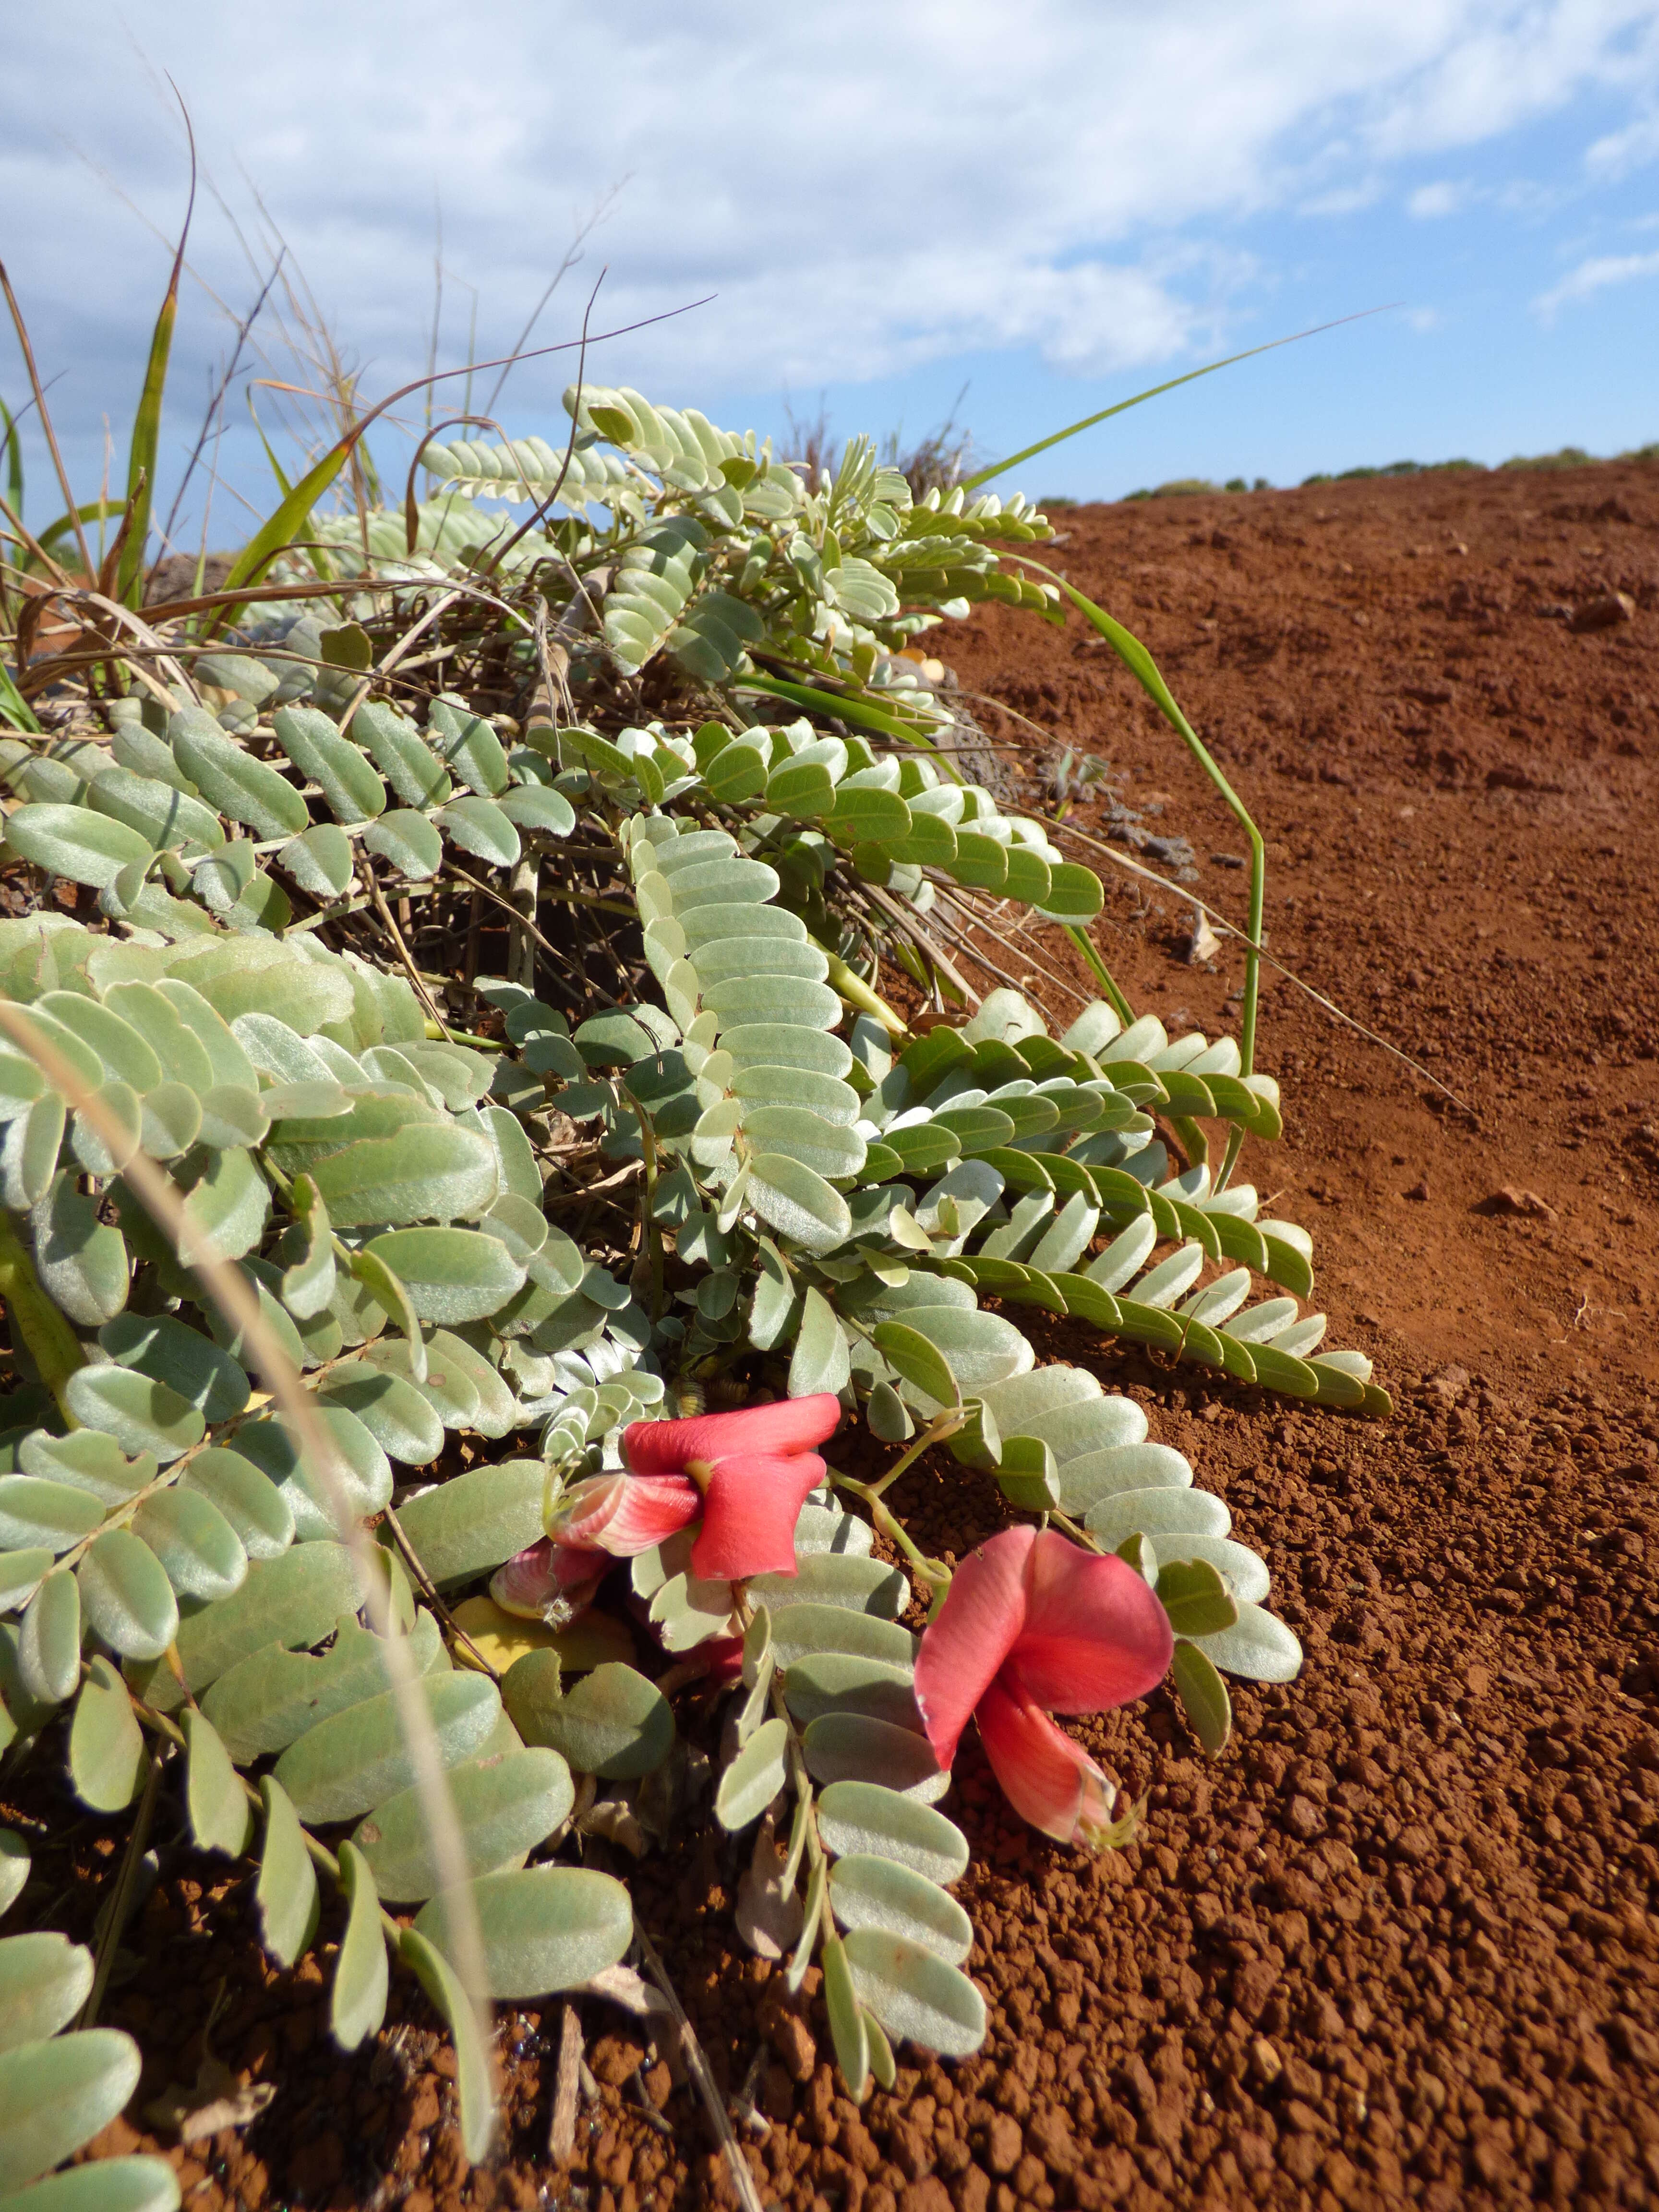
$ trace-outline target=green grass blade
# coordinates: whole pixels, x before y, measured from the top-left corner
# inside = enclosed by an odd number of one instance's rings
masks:
[[[3,449],[6,453],[8,477],[7,498],[13,513],[21,520],[23,514],[25,483],[21,440],[15,419],[3,401],[0,399],[0,419],[4,424]]]
[[[1100,422],[1185,384],[1280,347],[1298,342],[1384,310],[1377,307],[1268,342],[1183,374],[1090,416],[965,478],[961,488],[967,493],[1026,460]]]
[[[177,311],[180,278],[196,192],[196,164],[192,134],[190,198],[168,286],[155,327],[130,448],[127,487],[127,522],[117,573],[115,598],[133,609],[140,604],[149,531],[162,407]]]
[[[42,734],[41,726],[19,690],[3,664],[0,664],[0,723],[33,734]]]
[[[1050,579],[1115,652],[1194,757],[1244,830],[1252,848],[1249,933],[1245,948],[1245,983],[1241,1023],[1240,1050],[1243,1073],[1253,1073],[1260,958],[1265,890],[1265,849],[1263,839],[1249,812],[1178,706],[1148,649],[1129,631],[1057,573],[1028,556],[1012,556]]]

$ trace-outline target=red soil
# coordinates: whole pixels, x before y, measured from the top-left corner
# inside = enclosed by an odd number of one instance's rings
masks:
[[[1309,1662],[1294,1686],[1239,1692],[1235,1745],[1207,1763],[1164,1698],[1079,1732],[1152,1802],[1143,1842],[1096,1863],[1033,1836],[1006,1814],[971,1747],[951,1805],[976,1853],[963,1889],[994,2027],[981,2057],[954,2068],[902,2061],[897,2090],[855,2110],[834,2087],[820,2004],[781,2004],[775,1974],[730,1938],[735,1859],[712,1834],[646,1863],[639,1900],[724,2084],[751,2081],[771,2133],[751,2151],[763,2198],[805,2212],[1020,2212],[1097,2207],[1639,2205],[1659,2199],[1659,1425],[1653,1328],[1659,1313],[1659,963],[1651,915],[1659,875],[1659,470],[1611,465],[1572,472],[1425,478],[1078,510],[1056,560],[1139,631],[1270,840],[1269,940],[1274,957],[1431,1073],[1443,1091],[1279,980],[1267,991],[1260,1060],[1285,1083],[1286,1138],[1246,1171],[1313,1233],[1333,1340],[1370,1351],[1398,1407],[1386,1424],[1308,1413],[1063,1330],[1047,1346],[1137,1395],[1267,1557]],[[406,1987],[378,2046],[345,2060],[328,2043],[320,1968],[277,1977],[258,1961],[241,1881],[204,1893],[203,1863],[171,1851],[105,2018],[140,2033],[153,2061],[137,2105],[194,2072],[216,1988],[227,1987],[212,2048],[235,2073],[277,2086],[266,2114],[183,2155],[187,2207],[556,2205],[624,2212],[731,2197],[690,2097],[649,2063],[638,2080],[673,2131],[649,2128],[628,2084],[643,2046],[608,2005],[581,2006],[598,2095],[580,2110],[574,2162],[546,2157],[559,2007],[503,2020],[511,2136],[497,2166],[460,2182],[450,2057]],[[1103,757],[1146,830],[1192,840],[1200,896],[1242,917],[1241,836],[1178,747],[1075,617],[1060,631],[994,612],[947,641],[963,684],[1023,716],[976,711],[1034,775],[1062,744]],[[1101,944],[1136,1001],[1176,1027],[1236,1027],[1237,954],[1183,964],[1184,902],[1102,866],[1111,884]],[[896,1496],[924,1540],[959,1553],[998,1523],[995,1493],[951,1468],[919,1470]],[[1608,590],[1631,596],[1633,619],[1581,633],[1565,614]],[[95,1856],[97,1825],[58,1800],[63,1860]],[[1098,835],[1100,787],[1073,818]]]

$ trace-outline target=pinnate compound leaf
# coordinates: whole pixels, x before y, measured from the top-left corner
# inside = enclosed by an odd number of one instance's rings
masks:
[[[191,1832],[199,1849],[222,1852],[234,1859],[246,1851],[252,1831],[252,1815],[242,1784],[220,1736],[199,1711],[186,1707],[182,1722],[187,1752],[186,1804]]]
[[[415,1972],[433,2005],[449,2027],[456,2051],[462,2148],[468,2160],[477,2164],[489,2154],[497,2122],[493,2063],[472,2005],[459,1978],[448,1960],[418,1928],[404,1929],[399,1942],[400,1954]]]
[[[847,1960],[860,2002],[868,2007],[895,2041],[904,2038],[947,2057],[965,2057],[979,2049],[987,2031],[985,2000],[970,1978],[927,1948],[872,1925],[854,1927],[845,1938]]]
[[[125,2033],[107,2028],[95,2028],[21,2045],[0,2059],[0,2192],[20,2190],[73,2154],[122,2111],[137,2087],[143,2061],[137,2046]]]
[[[630,1896],[622,1882],[596,1871],[562,1866],[545,1866],[483,1876],[470,1885],[481,1926],[489,1994],[500,2002],[530,2000],[576,1986],[622,1959],[634,1937]],[[415,1923],[419,1933],[447,1957],[458,1955],[449,1929],[449,1899],[441,1894],[424,1905]]]
[[[265,1819],[264,1845],[254,1894],[260,1914],[264,1948],[279,1967],[289,1968],[309,1947],[317,1929],[320,1907],[316,1877],[300,1821],[290,1800],[273,1777],[264,1776],[259,1785]]]
[[[377,1894],[371,1870],[356,1846],[349,1840],[341,1844],[338,1854],[342,1886],[348,1901],[348,1921],[337,1961],[331,2001],[331,2027],[336,2043],[349,2052],[378,2029],[384,2017],[389,1984],[386,1948],[381,1929]]]

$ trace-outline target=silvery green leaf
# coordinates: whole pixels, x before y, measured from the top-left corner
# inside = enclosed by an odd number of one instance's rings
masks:
[[[485,1573],[540,1539],[546,1469],[538,1462],[519,1459],[471,1468],[416,1496],[399,1510],[399,1521],[407,1539],[429,1576],[441,1587]]]
[[[779,1664],[787,1669],[810,1653],[840,1653],[876,1660],[901,1668],[915,1665],[915,1641],[908,1631],[882,1616],[844,1605],[807,1602],[787,1606],[779,1612],[773,1632]]]
[[[365,1249],[391,1268],[406,1287],[416,1314],[423,1321],[453,1324],[487,1319],[522,1286],[526,1273],[500,1239],[475,1231],[445,1227],[398,1230],[374,1239]]]
[[[137,2087],[142,2067],[141,2053],[131,2037],[115,2029],[94,2028],[20,2045],[0,2062],[0,2191],[17,2191],[68,2158],[122,2112]],[[94,2205],[87,2203],[76,2212],[94,2212]],[[78,2171],[96,2172],[95,2165]]]
[[[1215,1565],[1235,1599],[1242,1604],[1255,1604],[1267,1595],[1271,1585],[1268,1571],[1261,1559],[1248,1547],[1228,1538],[1182,1532],[1154,1540],[1160,1561],[1196,1559]]]
[[[413,1754],[405,1737],[397,1692],[389,1691],[320,1722],[281,1754],[274,1771],[290,1797],[301,1819],[309,1825],[356,1818],[414,1782]],[[495,1684],[482,1675],[457,1671],[422,1678],[417,1692],[426,1701],[441,1764],[446,1771],[476,1755],[495,1727],[501,1705]]]
[[[64,1100],[53,1091],[39,1097],[25,1115],[7,1123],[0,1146],[0,1201],[14,1212],[24,1212],[38,1204],[50,1188],[58,1164],[67,1115]]]
[[[346,1930],[337,1955],[331,1998],[331,2026],[337,2045],[349,2052],[377,2030],[384,2016],[389,1983],[386,1944],[381,1933],[376,1891],[371,1871],[356,1846],[349,1840],[341,1844],[338,1854],[342,1884],[349,1906]]]
[[[168,734],[178,764],[212,807],[249,827],[262,840],[294,837],[309,827],[308,811],[298,792],[271,767],[254,758],[216,726],[210,717],[196,709],[174,716]]]
[[[98,1656],[93,1659],[77,1698],[70,1736],[69,1769],[71,1783],[82,1802],[95,1812],[106,1814],[122,1811],[132,1802],[144,1779],[149,1763],[125,1682],[107,1659]]]
[[[452,782],[425,738],[408,720],[383,702],[365,702],[359,707],[351,722],[352,733],[363,743],[398,797],[406,807],[424,809],[441,805],[451,795]]]
[[[43,1704],[61,1704],[71,1697],[78,1682],[81,1651],[81,1616],[78,1588],[73,1575],[61,1569],[46,1576],[27,1606],[18,1633],[16,1656],[19,1678],[28,1696]]]
[[[1158,1486],[1111,1493],[1089,1507],[1084,1523],[1091,1533],[1099,1535],[1107,1547],[1111,1549],[1133,1529],[1140,1529],[1161,1543],[1167,1535],[1172,1541],[1188,1534],[1224,1537],[1231,1528],[1231,1516],[1224,1503],[1212,1493],[1191,1487]]]
[[[1193,1483],[1193,1471],[1188,1460],[1170,1447],[1140,1442],[1088,1451],[1060,1462],[1058,1484],[1061,1510],[1072,1514],[1081,1513],[1103,1500],[1121,1493],[1156,1487],[1186,1488]]]
[[[410,1380],[356,1358],[335,1365],[320,1395],[322,1405],[350,1413],[388,1456],[412,1466],[425,1466],[437,1458],[443,1447],[443,1420]]]
[[[33,1215],[36,1267],[43,1287],[70,1319],[82,1328],[96,1328],[122,1310],[129,1290],[129,1263],[126,1245],[118,1230],[100,1221],[97,1200],[79,1192],[70,1174],[58,1174]]]
[[[511,867],[520,858],[521,847],[518,831],[507,817],[490,798],[467,796],[454,799],[439,810],[434,819],[444,836],[469,854],[496,867]]]
[[[945,1795],[951,1783],[949,1771],[939,1768],[927,1738],[911,1729],[854,1713],[823,1714],[807,1727],[803,1741],[807,1766],[814,1779],[827,1784],[847,1781],[877,1783],[894,1792],[930,1805]]]
[[[779,1153],[761,1153],[752,1159],[747,1192],[748,1202],[772,1228],[810,1250],[823,1252],[845,1241],[851,1231],[851,1218],[845,1199],[818,1175],[793,1158]]]
[[[1173,1658],[1174,1680],[1183,1708],[1205,1750],[1213,1758],[1224,1749],[1231,1732],[1231,1710],[1228,1692],[1209,1656],[1194,1643],[1177,1640]]]
[[[846,1955],[856,1992],[895,2040],[904,2038],[948,2057],[965,2057],[978,2050],[984,2039],[987,2022],[984,2000],[969,1978],[927,1948],[874,1926],[853,1928],[845,1939]]]
[[[26,1475],[0,1476],[0,1547],[18,1551],[44,1548],[55,1556],[96,1529],[103,1517],[104,1504],[83,1489],[66,1483]]]
[[[275,855],[277,862],[307,893],[324,905],[343,896],[352,879],[354,860],[350,842],[335,823],[317,824],[286,845]]]
[[[470,1875],[489,1874],[517,1861],[553,1833],[572,1810],[575,1793],[567,1762],[551,1749],[532,1747],[467,1763],[451,1771],[447,1784]],[[423,1793],[416,1784],[376,1806],[353,1834],[381,1897],[400,1904],[425,1900],[439,1888],[439,1875]]]
[[[310,1170],[336,1228],[478,1217],[497,1196],[499,1178],[493,1146],[482,1136],[456,1127],[412,1121],[391,1137],[362,1139],[314,1163]]]
[[[386,860],[395,872],[412,881],[426,881],[436,876],[442,866],[443,842],[440,830],[426,815],[406,809],[397,809],[372,822],[363,834],[365,849]]]
[[[320,1722],[383,1694],[391,1686],[384,1639],[343,1614],[329,1651],[314,1656],[270,1645],[249,1654],[222,1674],[201,1698],[202,1710],[221,1735],[234,1759],[244,1765],[285,1748]],[[416,1615],[405,1650],[411,1673],[432,1673],[444,1654],[441,1638],[434,1618],[423,1611]]]
[[[786,1670],[785,1695],[791,1712],[804,1726],[827,1711],[851,1712],[884,1720],[899,1726],[921,1727],[909,1666],[837,1652],[816,1652],[801,1656]]]
[[[354,823],[380,815],[387,803],[385,787],[358,745],[341,735],[337,726],[319,709],[286,706],[276,709],[272,723],[279,743],[300,773],[319,786],[325,803],[338,822]]]
[[[144,1541],[130,1528],[112,1528],[94,1538],[78,1570],[82,1607],[90,1625],[118,1654],[141,1661],[161,1658],[177,1633],[179,1613],[173,1589],[160,1561]]]
[[[102,890],[113,884],[124,867],[133,861],[147,860],[155,848],[148,837],[126,824],[80,805],[46,803],[24,805],[5,818],[4,842],[21,857],[46,872]]]
[[[210,1425],[230,1419],[245,1409],[251,1391],[247,1377],[234,1358],[169,1315],[140,1316],[128,1311],[106,1322],[100,1331],[100,1344],[118,1364],[163,1385],[198,1408]]]
[[[1269,1681],[1292,1681],[1300,1671],[1303,1655],[1298,1640],[1283,1623],[1253,1602],[1239,1600],[1237,1626],[1202,1638],[1197,1645],[1218,1669],[1246,1679]]]
[[[549,1650],[527,1653],[510,1668],[501,1684],[507,1710],[526,1741],[558,1751],[574,1771],[620,1780],[635,1778],[658,1767],[673,1746],[675,1729],[672,1710],[665,1698],[647,1679],[621,1662],[604,1662],[562,1692],[558,1654]]]
[[[821,1954],[825,2003],[838,2069],[854,2102],[862,2103],[869,2090],[869,2052],[866,2015],[860,2004],[844,1948],[839,1939],[831,1936],[824,1942]]]
[[[247,1557],[233,1528],[206,1496],[180,1486],[156,1492],[140,1506],[131,1522],[132,1532],[155,1553],[175,1590],[185,1596],[210,1602],[229,1595],[242,1585],[248,1570]]]
[[[319,1541],[291,1548],[276,1558],[252,1565],[242,1587],[229,1598],[181,1620],[177,1644],[185,1680],[192,1692],[199,1694],[236,1662],[273,1643],[295,1650],[320,1642],[334,1627],[342,1613],[355,1612],[362,1601],[349,1553],[338,1543]]]
[[[265,1831],[254,1899],[260,1913],[264,1948],[279,1967],[290,1967],[310,1946],[319,1920],[319,1899],[315,1874],[295,1808],[275,1778],[266,1775],[258,1784],[265,1817]]]
[[[53,1552],[44,1545],[36,1545],[16,1550],[0,1550],[0,1612],[15,1611],[26,1604],[52,1562]]]
[[[832,1910],[844,1928],[871,1927],[897,1936],[931,1951],[951,1966],[962,1966],[973,1946],[973,1926],[961,1906],[933,1881],[891,1859],[872,1854],[856,1854],[840,1858],[830,1871],[829,1893]]]
[[[242,1784],[219,1735],[198,1710],[187,1706],[181,1718],[187,1753],[186,1803],[191,1833],[199,1849],[220,1851],[235,1859],[246,1851],[252,1831],[252,1817]]]
[[[738,1753],[720,1777],[714,1801],[715,1816],[728,1832],[738,1832],[758,1818],[786,1784],[788,1728],[782,1719],[774,1718],[763,1723]]]
[[[826,1850],[839,1856],[869,1852],[897,1861],[942,1886],[957,1881],[966,1869],[969,1856],[966,1839],[952,1822],[916,1798],[873,1783],[853,1780],[830,1783],[818,1800],[818,1828]]]
[[[0,1938],[0,2052],[58,2034],[80,2010],[93,1986],[94,1962],[91,1952],[55,1931],[38,1931]]]
[[[497,2121],[493,2069],[471,1999],[451,1963],[417,1928],[405,1928],[399,1941],[399,1954],[413,1968],[434,2009],[448,2026],[455,2046],[461,2123],[461,2147],[468,2162],[481,2162],[488,2154],[495,2135]]]
[[[868,1555],[869,1525],[848,1516],[835,1516],[836,1527],[822,1547],[808,1552],[801,1534],[818,1535],[809,1518],[820,1511],[810,1504],[804,1507],[797,1531],[798,1567],[795,1575],[764,1575],[752,1578],[749,1588],[753,1601],[767,1605],[776,1624],[782,1611],[800,1603],[841,1605],[892,1620],[909,1601],[909,1585],[902,1570]],[[865,1550],[852,1548],[858,1538],[850,1532],[861,1532]]]
[[[609,1875],[583,1869],[551,1865],[485,1875],[470,1885],[480,1922],[489,1996],[502,2002],[531,2000],[577,1986],[621,1960],[633,1939],[633,1911],[627,1888]],[[448,1927],[452,1909],[446,1897],[437,1896],[423,1907],[415,1923],[417,1930],[447,1955],[457,1949]]]
[[[29,1877],[31,1858],[26,1840],[16,1830],[0,1828],[0,1916],[3,1916],[21,1893]]]
[[[140,1095],[155,1087],[164,1078],[160,1060],[140,1033],[112,1007],[75,992],[52,991],[36,1001],[37,1013],[52,1017],[90,1047],[98,1058],[105,1081],[125,1084]]]
[[[833,1308],[818,1290],[809,1286],[805,1291],[801,1317],[789,1368],[787,1390],[791,1398],[820,1393],[838,1394],[848,1382],[851,1371],[848,1344]]]
[[[949,1360],[932,1336],[898,1321],[880,1322],[872,1333],[872,1343],[894,1370],[927,1400],[947,1408],[960,1404],[961,1391]]]

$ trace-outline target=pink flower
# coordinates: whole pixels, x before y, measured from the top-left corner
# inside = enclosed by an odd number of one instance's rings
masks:
[[[545,1537],[511,1558],[494,1573],[489,1584],[489,1595],[503,1610],[518,1616],[544,1620],[555,1630],[565,1627],[590,1603],[610,1563],[604,1553],[571,1547]]]
[[[834,1394],[824,1393],[738,1411],[675,1421],[632,1424],[623,1431],[623,1452],[636,1481],[662,1486],[676,1480],[691,1503],[678,1525],[686,1525],[700,1510],[703,1522],[691,1553],[691,1572],[703,1580],[741,1580],[766,1572],[795,1574],[794,1534],[802,1504],[826,1473],[824,1460],[807,1448],[828,1438],[839,1422],[841,1407]]]
[[[994,1536],[957,1568],[941,1613],[924,1632],[915,1668],[915,1693],[930,1743],[941,1768],[951,1766],[965,1723],[972,1716],[1003,1792],[1024,1820],[1059,1840],[1097,1846],[1111,1822],[1116,1785],[1048,1716],[1109,1710],[1144,1695],[1161,1680],[1171,1662],[1173,1638],[1164,1608],[1140,1575],[1121,1559],[1089,1553],[1055,1532],[1019,1528]]]
[[[552,1520],[549,1533],[561,1545],[592,1551],[599,1550],[617,1558],[631,1558],[653,1548],[695,1519],[702,1510],[702,1498],[695,1486],[681,1476],[643,1476],[618,1472],[598,1475],[580,1482],[566,1493]]]

